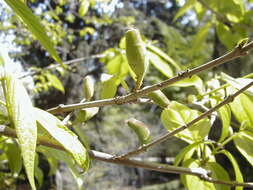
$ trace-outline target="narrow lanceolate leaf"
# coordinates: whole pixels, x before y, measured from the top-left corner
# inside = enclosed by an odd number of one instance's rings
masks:
[[[147,70],[149,62],[148,63],[148,58],[146,55],[146,46],[141,37],[139,30],[132,28],[128,30],[125,35],[126,37],[126,52],[127,58],[129,65],[134,73],[136,74],[136,85],[135,90],[139,89],[141,87],[143,79]]]
[[[147,126],[142,122],[133,118],[129,119],[126,122],[131,129],[135,132],[138,137],[141,144],[147,144],[151,139],[150,132]]]
[[[43,46],[51,55],[55,60],[63,66],[63,64],[56,51],[53,45],[44,28],[41,24],[39,18],[33,14],[31,10],[21,1],[13,0],[5,0],[5,1],[21,19],[26,25],[29,30],[40,42]]]
[[[86,149],[81,143],[76,135],[65,126],[61,124],[61,121],[57,118],[51,114],[45,111],[36,108],[35,107],[34,112],[37,118],[38,123],[56,140],[70,153],[78,164],[85,170],[87,170],[89,166],[89,160],[88,153]]]
[[[239,182],[244,182],[243,176],[240,169],[238,164],[236,160],[233,155],[229,152],[225,150],[222,150],[221,153],[225,155],[230,161],[234,169],[235,177],[236,181]],[[238,186],[234,188],[236,189],[234,190],[243,190],[243,187]]]
[[[32,187],[32,189],[36,189],[34,179],[34,167],[35,153],[37,136],[37,132],[36,121],[34,116],[33,107],[30,99],[24,87],[20,81],[16,79],[10,74],[6,74],[5,77],[6,102],[7,106],[8,114],[10,118],[11,122],[15,129],[17,134],[18,140],[21,150],[22,156],[28,179]]]
[[[181,69],[179,65],[168,55],[160,49],[155,46],[151,44],[147,45],[147,48],[149,52],[152,52],[158,56],[169,64],[173,65],[176,69],[180,71]]]
[[[147,55],[151,64],[160,72],[165,76],[169,78],[170,78],[174,75],[173,72],[172,67],[171,69],[170,65],[157,55],[156,54],[152,52],[148,52]]]

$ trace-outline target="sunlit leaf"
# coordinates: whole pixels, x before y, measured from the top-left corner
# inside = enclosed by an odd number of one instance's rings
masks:
[[[89,158],[88,153],[86,149],[80,142],[75,134],[66,127],[62,125],[60,120],[51,114],[45,111],[35,108],[34,111],[36,114],[38,123],[46,130],[50,133],[50,135],[60,143],[73,157],[78,164],[85,170],[87,170],[89,166]]]
[[[230,108],[231,108],[232,112],[237,120],[241,123],[245,123],[246,126],[252,128],[253,122],[253,113],[251,107],[252,109],[253,104],[252,100],[246,95],[245,94],[241,94],[235,98],[234,101],[229,104]],[[233,91],[235,91],[234,89]]]
[[[38,17],[33,14],[32,12],[22,1],[18,0],[5,0],[5,1],[21,19],[26,25],[30,31],[40,42],[44,47],[51,55],[55,60],[63,66],[64,66],[55,49],[54,48],[53,44],[47,34],[46,35],[45,27],[42,26]]]
[[[34,168],[35,152],[37,137],[37,132],[36,121],[34,115],[33,107],[30,99],[24,87],[21,82],[13,77],[13,75],[7,73],[5,76],[5,81],[6,101],[8,113],[12,124],[15,128],[17,134],[18,140],[21,150],[22,156],[28,179],[32,187],[32,189],[36,189],[34,179]]]
[[[198,177],[191,175],[181,175],[181,178],[184,183],[185,187],[189,190],[194,190],[198,189],[207,190],[216,190],[215,185],[213,183],[207,182],[203,180],[202,180]],[[190,159],[185,162],[184,162],[183,166],[188,168],[197,169],[195,168],[200,168],[200,162],[198,160]]]
[[[221,165],[216,162],[208,162],[206,166],[205,165],[205,169],[209,170],[210,172],[211,170],[211,176],[212,178],[221,180],[226,181],[230,181],[230,179],[228,173]],[[230,190],[231,188],[229,186],[225,185],[218,184],[214,184],[215,188],[215,190]]]
[[[173,76],[173,72],[170,66],[163,60],[157,55],[154,53],[149,51],[148,50],[147,55],[149,58],[149,60],[154,67],[165,76],[169,78],[171,78]]]
[[[226,81],[226,82],[232,86],[237,89],[240,89],[247,85],[253,81],[253,79],[245,78],[238,78],[236,79],[224,73],[221,73],[221,78]],[[249,88],[242,93],[244,93],[248,95],[253,97],[253,87],[251,87]]]
[[[221,107],[218,111],[218,113],[221,119],[222,123],[222,130],[221,135],[219,139],[219,142],[222,142],[229,134],[229,130],[231,119],[231,111],[229,105],[225,105]]]
[[[252,148],[253,144],[253,133],[248,131],[240,131],[233,139],[236,147],[240,152],[249,162],[253,167],[253,152]]]
[[[112,77],[102,83],[101,99],[111,98],[115,96],[117,89],[118,85],[120,84],[120,80],[115,77]]]
[[[200,77],[199,77],[196,75],[193,76],[188,78],[186,78],[184,79],[179,81],[179,82],[174,83],[173,86],[184,87],[195,86],[201,93],[203,90],[203,82]]]
[[[172,101],[169,106],[165,109],[163,111],[161,115],[161,120],[163,124],[168,130],[169,131],[171,131],[177,128],[185,125],[200,115],[200,112],[197,111],[189,108],[184,105],[174,101]],[[190,127],[184,130],[177,134],[176,135],[176,136],[189,143],[191,143],[203,140],[208,134],[210,129],[210,122],[208,118],[205,118],[196,123]]]
[[[46,73],[45,74],[46,78],[47,77],[49,84],[60,91],[64,93],[64,91],[65,91],[63,86],[60,80],[54,75],[48,72]]]
[[[58,150],[43,146],[40,146],[38,149],[38,151],[43,153],[47,158],[53,158],[59,161],[61,161],[65,162],[70,170],[71,173],[76,181],[77,185],[78,185],[78,189],[82,190],[81,189],[81,188],[84,182],[84,177],[76,167],[75,163],[67,153],[63,151]]]
[[[245,29],[245,28],[237,26],[234,26],[232,30],[226,25],[220,22],[217,22],[216,25],[216,29],[218,36],[220,40],[228,49],[232,49],[237,43],[237,42],[243,38],[246,38],[247,36],[248,35],[246,30]]]
[[[176,68],[177,70],[181,70],[180,65],[175,62],[177,61],[175,61],[168,55],[160,49],[157,47],[151,44],[148,44],[147,47],[147,49],[155,54],[165,61],[169,64],[170,64]]]
[[[241,171],[237,162],[233,155],[229,152],[225,150],[222,150],[221,153],[225,155],[230,161],[234,169],[236,181],[239,182],[244,182],[242,173],[241,172]],[[236,185],[235,190],[243,190],[243,187],[237,186]]]
[[[177,153],[177,156],[175,158],[174,165],[176,166],[180,164],[180,162],[186,160],[190,158],[196,149],[202,142],[196,142],[194,143],[189,145],[182,149],[178,155]],[[188,157],[186,157],[186,154],[191,155]]]

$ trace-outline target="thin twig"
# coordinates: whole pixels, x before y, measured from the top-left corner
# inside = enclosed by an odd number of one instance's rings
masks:
[[[209,69],[239,57],[243,56],[247,54],[247,51],[251,50],[253,47],[253,42],[251,42],[244,46],[245,47],[240,47],[238,46],[235,48],[230,52],[220,57],[200,66],[188,71],[188,70],[174,77],[157,84],[151,86],[137,91],[124,96],[118,96],[118,97],[101,100],[92,101],[83,103],[72,104],[68,105],[64,105],[62,104],[56,107],[46,110],[53,114],[67,112],[77,109],[87,108],[92,107],[99,107],[118,104],[118,105],[132,102],[139,98],[152,92],[157,90],[162,89],[185,78],[193,76],[193,75]]]
[[[93,59],[101,58],[105,56],[105,54],[97,54],[89,56],[73,59],[68,61],[63,62],[64,65],[67,65],[78,64],[82,63],[82,61]],[[40,73],[46,70],[51,70],[55,69],[59,67],[61,67],[61,65],[59,64],[54,64],[50,65],[42,69],[40,70],[42,71],[33,71],[26,73],[18,78],[24,78],[28,76],[32,76]]]
[[[209,177],[210,173],[210,172],[202,168],[187,168],[175,166],[173,166],[166,164],[162,164],[153,162],[141,161],[130,159],[114,159],[114,156],[109,154],[93,150],[89,150],[88,152],[90,157],[94,158],[93,159],[105,162],[114,164],[118,164],[130,167],[141,168],[149,170],[161,172],[165,173],[184,174],[196,176],[205,181],[207,181],[216,184],[221,184],[231,186],[236,186],[249,187],[253,188],[253,183],[249,182],[244,183],[235,181],[225,181],[216,179]],[[58,144],[53,144],[53,143],[46,140],[42,137],[38,137],[38,144],[53,148],[60,150],[65,151],[64,147],[62,145]],[[16,138],[17,136],[14,130],[15,129],[10,128],[6,126],[0,126],[0,134],[6,136]]]
[[[153,146],[161,143],[173,136],[186,129],[190,127],[202,119],[208,116],[221,107],[233,101],[235,97],[236,97],[243,92],[252,86],[253,86],[253,82],[250,82],[250,83],[246,85],[242,88],[233,94],[228,96],[226,99],[210,109],[191,121],[185,125],[175,129],[175,130],[166,133],[150,143],[142,146],[137,149],[136,149],[125,154],[114,158],[117,159],[127,158],[137,154],[139,154],[145,151],[149,148]]]

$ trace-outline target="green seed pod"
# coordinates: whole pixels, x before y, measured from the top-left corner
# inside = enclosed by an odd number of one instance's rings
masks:
[[[154,101],[154,103],[155,103],[160,106],[160,107],[165,108],[170,104],[170,101],[169,100],[161,90],[158,90],[154,91],[150,93],[146,96],[149,96],[147,97]]]
[[[90,100],[92,97],[94,93],[94,83],[91,77],[92,76],[86,76],[83,80],[83,90],[84,96],[86,100]]]
[[[73,123],[75,124],[77,123],[81,123],[86,121],[90,119],[96,115],[98,113],[99,109],[98,107],[95,107],[91,108],[87,108],[81,109],[78,113],[77,111],[76,117]]]
[[[136,75],[136,83],[135,90],[137,90],[141,87],[144,76],[146,71],[148,67],[149,62],[146,55],[146,48],[145,44],[142,39],[139,30],[132,28],[128,30],[125,35],[126,39],[126,54],[128,61],[128,63],[131,68]]]
[[[137,135],[141,144],[141,145],[146,144],[151,140],[150,132],[147,126],[142,122],[133,118],[129,118],[131,119],[126,120],[126,122],[128,125]]]

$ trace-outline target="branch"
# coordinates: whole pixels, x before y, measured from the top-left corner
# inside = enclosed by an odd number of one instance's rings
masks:
[[[53,114],[67,112],[77,109],[87,108],[94,107],[99,107],[118,104],[118,105],[133,102],[140,97],[141,97],[150,93],[157,90],[162,89],[183,79],[193,76],[193,75],[209,69],[239,57],[246,55],[249,50],[253,49],[253,42],[251,42],[246,45],[242,47],[238,46],[235,48],[230,52],[220,57],[200,66],[188,71],[188,70],[174,77],[157,84],[151,86],[137,91],[124,96],[118,96],[118,97],[101,100],[92,101],[83,103],[79,103],[66,105],[61,104],[56,107],[46,110]]]
[[[253,82],[250,82],[250,83],[246,85],[242,88],[233,94],[228,96],[226,99],[207,111],[202,114],[198,117],[194,119],[190,122],[185,125],[178,128],[170,132],[168,132],[163,135],[159,137],[155,140],[148,144],[142,146],[135,150],[129,152],[123,155],[117,157],[114,159],[122,159],[127,158],[145,151],[149,148],[155,145],[159,144],[163,142],[169,138],[182,131],[190,127],[202,119],[208,116],[213,112],[217,110],[224,105],[225,105],[233,101],[235,97],[236,97],[243,92],[252,86],[253,86]]]
[[[147,162],[129,159],[125,158],[126,159],[114,159],[114,156],[109,154],[92,150],[89,150],[89,156],[97,160],[109,163],[118,164],[131,167],[139,168],[166,173],[183,174],[191,175],[196,176],[205,181],[209,181],[209,182],[217,184],[221,184],[230,186],[234,186],[253,187],[253,183],[244,183],[233,181],[226,181],[215,179],[212,178],[208,176],[211,173],[202,168],[188,168],[173,166],[167,164],[163,164],[151,162]],[[38,137],[38,144],[53,148],[60,150],[65,151],[64,147],[63,147],[59,144],[53,144],[53,143],[43,139],[43,137]],[[6,136],[16,138],[17,136],[14,130],[8,127],[1,125],[0,128],[0,134]]]
[[[78,64],[79,62],[79,64],[86,60],[93,59],[101,58],[105,56],[105,54],[97,54],[89,56],[73,59],[68,61],[63,62],[64,65]],[[40,70],[42,71],[32,71],[25,74],[19,77],[20,78],[24,78],[28,76],[32,76],[40,73],[46,70],[52,70],[58,68],[56,67],[61,67],[61,65],[59,64],[54,64],[50,65],[42,69]]]

